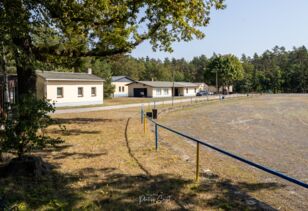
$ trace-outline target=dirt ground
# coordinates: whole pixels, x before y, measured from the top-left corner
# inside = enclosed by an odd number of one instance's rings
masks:
[[[308,158],[308,95],[299,96],[283,95],[278,96],[268,95],[266,96],[257,96],[247,99],[232,100],[203,104],[199,106],[165,114],[160,118],[160,122],[173,128],[201,139],[211,144],[219,147],[253,161],[287,174],[308,183],[308,170],[307,166]],[[232,181],[232,183],[239,184],[247,182],[255,184],[255,189],[246,190],[248,194],[270,205],[276,209],[289,210],[308,210],[308,191],[305,189],[281,180],[276,177],[247,166],[211,150],[207,149],[202,149],[201,156],[201,165],[205,172],[210,172]],[[189,142],[185,142],[183,139],[161,130],[160,136],[161,142],[174,150],[177,154],[181,154],[184,160],[190,160],[193,164],[195,153],[195,147]]]

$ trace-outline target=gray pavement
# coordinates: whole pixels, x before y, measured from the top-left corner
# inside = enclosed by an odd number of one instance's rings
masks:
[[[137,107],[146,106],[151,105],[149,106],[159,105],[163,105],[172,104],[172,101],[173,100],[159,101],[155,102],[155,98],[153,98],[153,102],[136,103],[132,104],[127,104],[108,106],[103,106],[95,107],[81,108],[61,109],[55,111],[54,114],[78,113],[85,112],[99,111],[108,110],[121,109]],[[188,97],[184,99],[175,99],[173,102],[175,104],[189,102],[201,101],[210,100],[218,100],[220,96],[216,95],[212,95],[212,96],[205,97],[207,96],[201,97]],[[231,95],[225,96],[225,98],[231,98],[245,96],[247,95],[238,94],[235,94]]]

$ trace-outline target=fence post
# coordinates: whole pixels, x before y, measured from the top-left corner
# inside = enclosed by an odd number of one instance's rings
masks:
[[[144,119],[143,124],[144,122],[144,135],[146,132],[146,121],[147,119],[145,115]]]
[[[144,111],[143,106],[142,104],[141,111],[141,125],[144,121]]]
[[[200,181],[199,180],[199,156],[200,158],[199,151],[199,142],[197,142],[196,157],[196,182]]]
[[[157,152],[158,149],[158,126],[155,122],[155,146]]]

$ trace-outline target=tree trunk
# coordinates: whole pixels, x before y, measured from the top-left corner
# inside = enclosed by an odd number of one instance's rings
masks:
[[[35,94],[36,86],[36,78],[35,71],[32,67],[22,66],[17,66],[18,84],[18,96],[17,96],[20,100],[20,96],[21,97],[28,94]]]
[[[32,64],[33,64],[32,41],[30,35],[31,30],[29,27],[29,14],[26,10],[22,0],[4,0],[3,2],[6,13],[8,16],[8,20],[11,24],[9,30],[11,40],[13,44],[12,46],[15,60],[16,64],[18,79],[18,94],[17,99],[20,99],[23,95],[35,92],[35,87],[36,81],[35,72]]]

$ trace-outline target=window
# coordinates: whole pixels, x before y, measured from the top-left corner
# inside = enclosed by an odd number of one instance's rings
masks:
[[[188,88],[186,88],[186,93],[188,93]]]
[[[96,96],[96,87],[91,87],[91,95],[92,97]]]
[[[169,93],[169,89],[168,88],[164,88],[164,95],[168,95]]]
[[[118,90],[119,90],[120,93],[121,91],[121,87],[120,85]]]
[[[83,87],[78,87],[78,97],[83,97]]]
[[[156,94],[159,95],[161,95],[161,89],[159,88],[156,89]]]
[[[57,87],[57,98],[63,98],[63,87]]]
[[[126,87],[122,86],[122,92],[124,92],[124,88]]]

